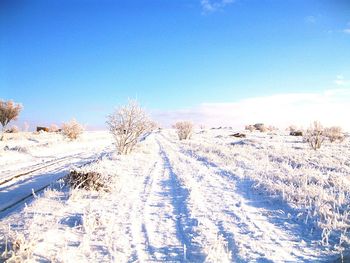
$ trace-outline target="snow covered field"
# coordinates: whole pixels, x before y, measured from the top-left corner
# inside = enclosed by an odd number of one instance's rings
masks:
[[[319,151],[313,151],[298,137],[287,136],[283,134],[248,133],[247,138],[238,139],[230,136],[234,131],[227,129],[197,131],[191,140],[179,142],[174,130],[165,130],[153,133],[139,144],[135,152],[127,156],[118,156],[113,153],[113,140],[107,132],[89,132],[77,141],[67,141],[57,134],[30,134],[2,142],[0,146],[0,212],[0,250],[4,258],[11,257],[17,261],[62,262],[275,262],[301,262],[330,261],[339,257],[340,251],[350,243],[348,237],[350,195],[350,143],[348,138],[341,144],[325,143]],[[109,192],[100,191],[70,190],[60,181],[29,199],[9,209],[5,208],[22,196],[30,195],[32,188],[37,189],[64,176],[70,169],[83,165],[82,171],[97,171],[109,179]],[[2,183],[15,175],[36,169],[33,173]],[[7,251],[7,247],[14,247],[15,253]]]

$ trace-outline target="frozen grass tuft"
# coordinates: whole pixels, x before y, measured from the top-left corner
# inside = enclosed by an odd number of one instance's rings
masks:
[[[77,189],[94,190],[98,191],[102,190],[104,191],[108,191],[108,180],[99,173],[94,171],[87,172],[81,171],[73,170],[67,175],[66,179],[66,183],[72,188]]]

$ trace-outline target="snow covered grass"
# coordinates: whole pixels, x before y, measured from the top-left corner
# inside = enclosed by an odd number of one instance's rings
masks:
[[[58,133],[45,133],[47,132],[37,133],[21,132],[17,134],[9,134],[5,141],[0,141],[0,178],[10,173],[19,172],[21,169],[42,163],[61,158],[65,156],[76,154],[98,148],[102,146],[106,146],[111,144],[111,137],[108,133],[103,131],[104,132],[86,132],[81,137],[74,141],[71,141],[63,137],[63,135]]]
[[[340,244],[348,246],[349,242],[347,231],[350,225],[349,209],[350,203],[350,144],[348,140],[340,144],[325,143],[324,147],[317,152],[310,149],[299,140],[292,137],[280,135],[276,136],[269,136],[253,133],[246,139],[236,139],[225,136],[213,140],[207,136],[197,136],[193,142],[183,143],[183,151],[192,156],[217,166],[234,176],[251,179],[255,189],[264,190],[268,195],[273,196],[277,199],[282,199],[297,211],[297,219],[303,219],[306,224],[310,221],[322,231],[321,241],[324,246],[329,244],[329,238],[333,238],[333,245]]]
[[[143,179],[142,172],[146,173],[150,169],[149,165],[148,151],[152,146],[140,147],[133,156],[107,156],[101,160],[81,168],[80,171],[92,171],[100,173],[109,178],[110,193],[102,191],[88,191],[81,189],[71,189],[63,188],[47,190],[27,206],[18,214],[14,214],[0,223],[0,244],[8,243],[9,252],[4,256],[21,262],[25,260],[32,261],[78,262],[125,261],[131,256],[132,250],[130,246],[130,227],[128,222],[132,222],[131,209],[143,190]],[[134,165],[143,164],[144,171],[139,169],[133,170]],[[10,244],[18,243],[17,240],[21,240],[18,248]],[[19,226],[16,222],[20,222]]]
[[[349,209],[350,201],[350,143],[348,138],[340,144],[325,143],[319,151],[312,150],[298,138],[283,134],[249,133],[245,139],[231,138],[232,130],[221,129],[195,132],[191,140],[180,142],[174,130],[166,130],[150,135],[138,145],[131,155],[104,154],[102,158],[79,169],[82,172],[96,172],[108,181],[109,191],[89,191],[82,189],[71,189],[61,184],[45,191],[24,207],[19,208],[0,220],[0,251],[4,251],[3,258],[10,258],[15,261],[102,262],[185,262],[271,262],[291,262],[330,260],[343,248],[348,248]],[[27,139],[7,140],[8,147],[28,147],[30,153],[36,152],[48,156],[50,151],[59,154],[70,150],[81,151],[95,145],[112,143],[111,137],[101,133],[83,135],[77,142],[69,142],[57,137],[38,138],[33,142]],[[43,143],[52,142],[45,153]],[[0,163],[4,168],[7,161],[2,159]],[[28,153],[15,153],[22,156]]]

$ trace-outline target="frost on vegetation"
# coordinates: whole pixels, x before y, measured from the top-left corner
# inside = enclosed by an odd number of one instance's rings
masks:
[[[60,130],[58,126],[55,124],[51,124],[49,128],[49,132],[58,132]]]
[[[341,127],[337,126],[332,126],[334,127],[325,128],[324,132],[326,137],[328,138],[330,142],[337,142],[335,141],[343,142],[345,138],[344,134]]]
[[[63,123],[62,128],[62,134],[66,137],[71,140],[75,140],[76,139],[83,133],[84,129],[82,125],[78,123],[75,119],[73,119],[69,122],[65,123]]]
[[[190,139],[192,134],[193,128],[193,123],[188,121],[182,121],[175,123],[173,126],[173,128],[175,128],[177,133],[180,140],[185,140]]]
[[[231,142],[224,143],[216,141],[202,141],[194,142],[189,145],[184,145],[186,152],[199,159],[210,163],[233,175],[252,180],[254,188],[276,198],[281,198],[297,211],[298,221],[302,219],[305,224],[309,226],[310,231],[315,228],[320,230],[320,243],[325,246],[332,245],[336,247],[346,247],[350,245],[350,236],[348,232],[350,225],[350,168],[344,164],[349,156],[344,155],[345,146],[332,144],[325,145],[322,152],[310,152],[303,149],[296,150],[288,147],[288,141],[282,142],[285,146],[277,148],[273,151],[266,147],[258,149],[249,145],[243,145],[239,147],[227,147]],[[315,146],[323,139],[319,123],[315,123],[309,138]]]
[[[12,126],[4,132],[9,133],[18,133],[19,132],[19,128],[15,125],[12,125]]]
[[[343,142],[345,138],[344,134],[341,127],[335,126],[324,128],[320,122],[316,121],[309,127],[305,133],[304,137],[304,141],[308,142],[311,148],[315,150],[319,149],[325,140],[327,139],[332,143],[337,141],[339,142]]]
[[[205,260],[206,263],[213,263],[218,262],[227,263],[232,262],[232,256],[231,252],[228,247],[228,243],[227,243],[222,235],[218,235],[216,239],[211,247],[207,249],[206,253],[207,253]]]
[[[17,233],[10,230],[10,228],[6,231],[3,231],[6,233],[2,241],[0,238],[0,240],[4,245],[3,251],[0,256],[0,261],[12,262],[15,263],[19,262],[23,262],[33,257],[33,248],[35,244],[36,240],[32,240],[32,241],[26,239],[23,234]]]
[[[17,119],[22,108],[23,108],[21,104],[17,104],[10,100],[8,101],[3,101],[1,98],[0,101],[0,123],[2,127],[2,131],[0,139],[1,142],[4,138],[4,136],[5,130],[7,126],[12,120],[16,120]]]
[[[271,132],[277,130],[277,128],[271,125],[267,126],[265,124],[261,123],[257,123],[253,125],[250,124],[245,126],[245,130],[249,130],[251,132],[255,131],[266,132],[270,131]]]
[[[307,130],[304,136],[304,140],[308,143],[312,149],[316,150],[320,148],[326,137],[325,137],[324,133],[324,129],[320,122],[316,121],[315,121]]]
[[[86,172],[74,170],[72,170],[66,177],[66,183],[71,187],[74,189],[78,189],[93,190],[99,191],[101,190],[108,191],[108,180],[99,173],[94,171]]]
[[[150,132],[156,127],[155,123],[151,121],[144,110],[140,106],[135,100],[130,100],[128,104],[124,106],[119,107],[116,111],[108,116],[107,121],[107,125],[110,132],[114,137],[118,154],[124,155],[129,153],[134,150],[135,147],[145,133]]]

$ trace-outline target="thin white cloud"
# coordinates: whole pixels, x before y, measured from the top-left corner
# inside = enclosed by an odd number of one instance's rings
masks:
[[[342,33],[349,34],[350,34],[350,22],[348,22],[345,29],[341,30],[344,32]]]
[[[350,81],[346,80],[343,75],[338,75],[334,81],[335,84],[339,86],[346,86],[350,85]]]
[[[194,108],[170,111],[155,111],[152,115],[160,123],[167,127],[179,120],[190,120],[199,125],[202,124],[208,126],[231,126],[238,129],[242,128],[247,124],[253,124],[259,122],[277,126],[283,128],[292,124],[305,127],[305,128],[314,120],[319,120],[325,125],[339,125],[350,132],[350,125],[346,112],[350,112],[350,89],[342,88],[344,89],[333,89],[318,93],[302,93],[280,94],[270,96],[250,98],[228,103],[204,103]]]
[[[228,5],[233,3],[236,0],[201,0],[201,4],[202,8],[205,13],[213,12],[221,9]]]
[[[311,15],[310,16],[306,16],[305,19],[306,22],[310,24],[315,24],[317,21],[316,17]]]

